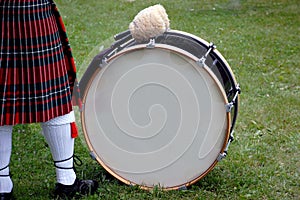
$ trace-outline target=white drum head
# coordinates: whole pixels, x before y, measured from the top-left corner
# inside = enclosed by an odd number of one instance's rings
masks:
[[[82,115],[83,131],[89,147],[99,163],[108,171],[118,179],[128,184],[139,185],[145,188],[151,188],[156,185],[166,189],[175,189],[189,185],[200,179],[213,168],[219,155],[224,149],[229,136],[230,122],[230,113],[226,112],[225,106],[227,102],[226,96],[218,80],[208,67],[198,65],[197,58],[187,52],[168,45],[157,44],[154,48],[146,48],[146,45],[138,45],[127,49],[108,60],[108,64],[91,77],[89,88],[84,96],[84,108]]]

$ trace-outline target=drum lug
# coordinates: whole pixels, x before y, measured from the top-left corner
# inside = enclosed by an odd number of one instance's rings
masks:
[[[241,91],[239,85],[237,84],[235,89],[236,91],[236,92],[231,102],[225,105],[226,109],[226,112],[231,112],[232,107],[233,107],[236,102],[236,100]]]
[[[91,151],[90,153],[90,157],[94,160],[96,160],[97,157],[94,152]]]
[[[208,47],[208,51],[206,52],[205,57],[206,58],[211,51],[215,49],[216,49],[216,45],[211,42]]]
[[[238,93],[239,95],[241,92],[241,90],[238,83],[236,86],[236,90]]]
[[[152,39],[151,38],[149,42],[146,46],[146,48],[155,48],[155,39],[153,38]]]
[[[177,189],[181,191],[182,190],[187,190],[187,186],[185,185],[182,186]]]
[[[107,60],[107,58],[103,58],[99,66],[101,68],[105,67],[108,63]]]
[[[225,105],[226,111],[227,112],[231,112],[232,108],[233,108],[234,104],[235,103],[231,102]]]
[[[219,162],[224,158],[227,156],[227,151],[222,152],[224,153],[220,153],[217,159],[218,163]]]
[[[208,47],[208,49],[204,56],[201,57],[197,62],[199,66],[203,67],[205,66],[205,62],[207,58],[207,57],[212,50],[216,49],[216,45],[215,45],[212,43],[210,43]]]
[[[204,67],[205,65],[206,58],[204,57],[200,58],[197,62],[197,63],[200,67]]]
[[[220,161],[227,156],[228,150],[229,147],[231,143],[234,139],[233,133],[235,132],[233,130],[230,134],[227,145],[226,144],[225,150],[221,153],[219,155],[217,159],[218,163]]]

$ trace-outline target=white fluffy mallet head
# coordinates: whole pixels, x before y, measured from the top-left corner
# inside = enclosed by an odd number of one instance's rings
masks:
[[[170,28],[170,21],[167,14],[165,9],[162,5],[158,4],[157,5],[151,6],[142,10],[135,16],[133,20],[129,25],[129,29],[131,33],[133,38],[138,42],[148,41],[152,38],[162,34]]]

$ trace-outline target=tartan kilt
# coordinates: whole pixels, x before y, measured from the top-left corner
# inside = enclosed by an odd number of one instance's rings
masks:
[[[56,117],[66,114],[72,111],[72,93],[76,76],[76,70],[65,28],[56,6],[53,1],[47,0],[0,0],[0,27],[1,31],[0,46],[0,126],[40,122],[44,122]]]

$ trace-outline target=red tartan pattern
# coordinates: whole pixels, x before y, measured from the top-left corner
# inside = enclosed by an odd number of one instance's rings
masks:
[[[56,6],[52,1],[44,0],[0,0],[0,31],[1,29],[0,45],[0,126],[40,122],[44,122],[56,117],[69,113],[72,109],[72,93],[76,78],[76,68],[67,36],[65,28]]]

